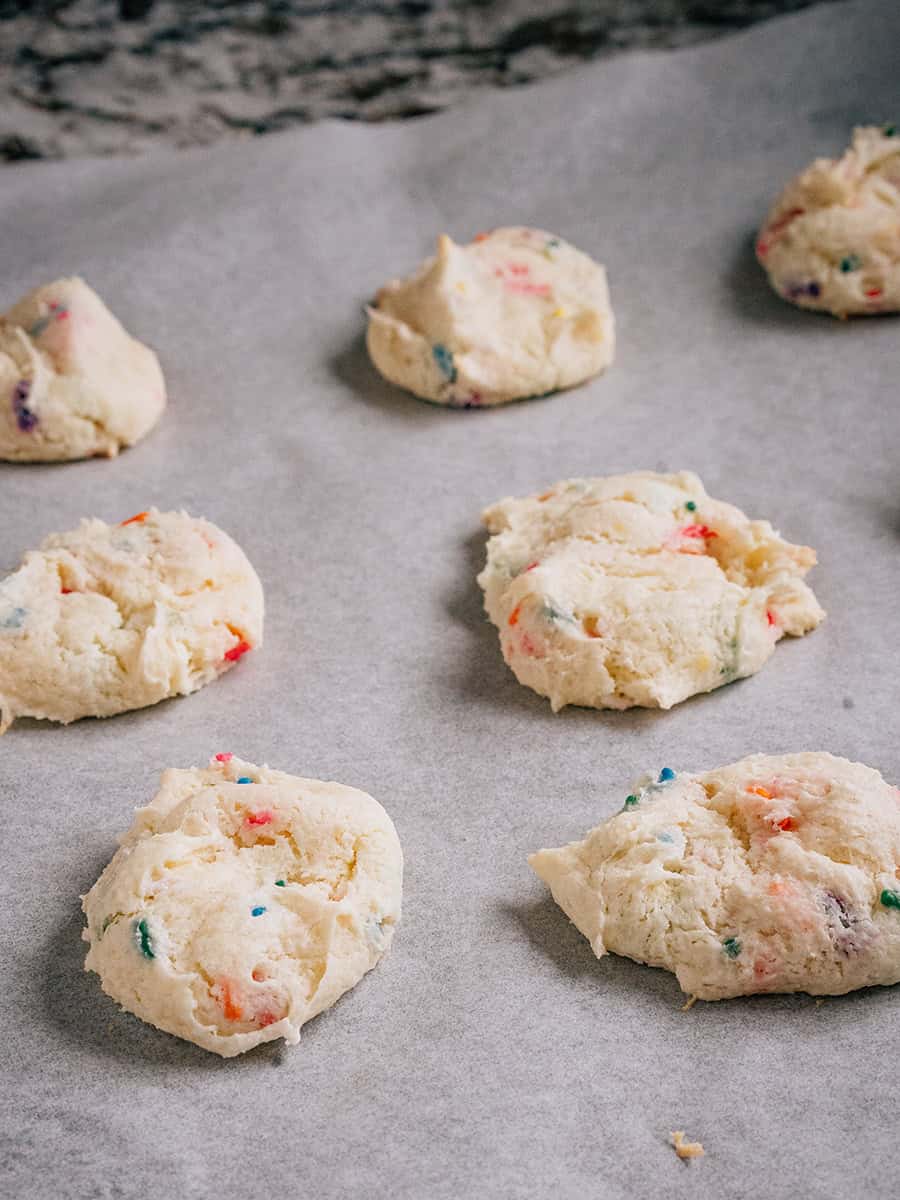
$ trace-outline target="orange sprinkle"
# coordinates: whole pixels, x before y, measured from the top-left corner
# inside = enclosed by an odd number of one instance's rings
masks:
[[[591,638],[600,638],[603,636],[598,626],[598,618],[595,616],[589,616],[584,619],[582,623],[585,633]]]
[[[547,500],[553,496],[553,489],[547,491],[539,496],[537,498],[539,502],[543,502]]]
[[[225,1018],[230,1021],[238,1021],[242,1019],[243,1013],[242,1008],[232,993],[230,981],[224,980],[220,985],[222,996],[222,1006]]]
[[[487,239],[489,235],[487,232],[480,232],[475,235],[473,241],[477,243],[481,242]]]
[[[122,522],[121,521],[121,526],[126,526],[133,523],[143,523],[149,514],[149,511],[143,511]]]
[[[512,627],[516,626],[518,624],[521,608],[521,604],[519,604],[513,610],[508,619],[508,625]]]
[[[759,786],[752,786],[747,788],[748,792],[762,797],[766,799],[772,799],[772,794],[766,789]]]

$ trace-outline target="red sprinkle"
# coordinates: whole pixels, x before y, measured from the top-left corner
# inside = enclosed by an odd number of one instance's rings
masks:
[[[776,822],[776,826],[783,831],[788,831],[796,829],[796,822],[790,817],[786,817],[780,821]]]
[[[508,625],[512,627],[516,626],[519,620],[521,605],[517,605],[508,618]]]
[[[258,1023],[260,1027],[266,1027],[274,1023],[280,1019],[279,1017],[271,1012],[266,1010],[259,1014],[258,1018]]]
[[[242,640],[235,646],[230,649],[225,653],[224,658],[228,661],[234,662],[241,658],[245,653],[249,652],[252,648],[247,642]]]
[[[61,590],[61,594],[66,595],[71,594],[77,589],[71,589],[63,587]]]
[[[262,810],[256,813],[249,814],[246,819],[247,824],[255,826],[263,826],[271,823],[274,819],[274,814],[268,810]]]
[[[226,753],[219,753],[215,755],[215,760],[222,763],[226,763],[231,761],[233,757],[233,753],[228,752]]]
[[[149,511],[145,511],[137,514],[126,520],[121,522],[121,526],[126,526],[133,523],[143,523],[149,514]]]
[[[699,525],[695,524],[684,527],[680,532],[681,537],[711,539],[719,536],[718,534],[705,525]]]
[[[876,298],[880,297],[883,293],[882,289],[878,288],[865,289],[865,296],[869,298]]]
[[[766,610],[766,614],[767,620],[769,626],[774,626],[776,623],[776,619],[774,615],[771,610]]]
[[[527,573],[533,570],[539,566],[539,561],[534,561],[525,568],[524,569],[523,573]]]

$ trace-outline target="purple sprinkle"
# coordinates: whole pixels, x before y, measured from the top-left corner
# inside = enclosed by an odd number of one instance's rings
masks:
[[[18,428],[23,432],[30,432],[38,425],[38,416],[28,408],[28,400],[31,388],[30,380],[20,380],[16,385],[13,391],[12,402],[12,408],[16,417]]]
[[[818,282],[813,281],[808,284],[808,294],[813,297],[818,297],[821,292],[821,288]]]

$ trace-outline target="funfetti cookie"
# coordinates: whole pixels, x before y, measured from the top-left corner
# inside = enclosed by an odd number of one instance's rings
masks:
[[[788,184],[771,210],[757,239],[756,254],[774,289],[788,301],[802,307],[830,312],[837,316],[866,315],[900,311],[900,126],[856,128],[851,146],[840,159],[819,159]]]
[[[533,854],[528,861],[599,958],[610,952],[674,972],[684,993],[707,1001],[763,992],[843,993],[875,984],[890,985],[900,981],[900,793],[871,768],[822,752],[771,756],[757,755],[704,774],[679,773],[669,768],[625,797],[621,810],[591,831],[583,841]]]
[[[215,525],[182,512],[161,513],[153,508],[112,527],[99,520],[85,520],[73,531],[49,536],[38,550],[27,553],[20,569],[0,581],[0,733],[17,717],[27,716],[67,723],[86,716],[104,717],[198,690],[234,665],[245,653],[262,643],[264,601],[260,581],[239,545]]]
[[[83,936],[90,945],[85,967],[99,974],[103,990],[128,1011],[159,1028],[228,1058],[277,1038],[296,1044],[303,1024],[327,1008],[371,970],[390,947],[401,910],[403,856],[395,828],[384,809],[368,794],[333,782],[305,779],[254,765],[223,752],[205,769],[165,771],[157,798],[137,813],[116,854],[82,903],[88,924]]]
[[[23,461],[73,460],[96,456],[112,456],[145,436],[159,420],[166,403],[165,385],[156,354],[128,334],[94,291],[80,278],[68,278],[35,289],[0,318],[0,458]]]
[[[479,236],[469,245],[458,245],[444,234],[438,240],[437,253],[412,277],[393,281],[379,291],[370,309],[367,342],[370,358],[383,377],[422,398],[455,407],[490,406],[574,386],[601,372],[613,361],[614,324],[604,268],[557,236],[529,228],[502,228]]]
[[[750,520],[736,507],[708,497],[699,478],[690,472],[667,475],[636,471],[626,475],[566,480],[536,495],[501,501],[485,511],[482,518],[490,533],[486,566],[479,576],[488,615],[499,631],[503,656],[519,681],[549,699],[555,711],[568,704],[621,710],[635,705],[664,708],[760,670],[783,635],[799,636],[815,628],[825,615],[803,578],[817,560],[813,549],[785,542],[766,520]]]

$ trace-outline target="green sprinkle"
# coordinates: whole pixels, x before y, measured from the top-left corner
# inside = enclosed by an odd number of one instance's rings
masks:
[[[891,908],[900,909],[900,892],[884,889],[880,895],[880,902],[884,907]]]
[[[151,960],[155,958],[155,953],[153,949],[151,937],[147,920],[143,918],[135,922],[134,931],[136,940],[143,956]]]
[[[440,371],[450,383],[456,382],[457,372],[454,362],[454,358],[451,350],[441,344],[435,344],[432,348],[432,355],[437,366]]]
[[[639,804],[639,796],[632,794],[626,797],[625,802],[625,809],[633,808]]]
[[[892,137],[897,136],[898,128],[895,124],[888,124],[883,127],[883,132],[885,136]]]
[[[727,957],[735,960],[741,953],[742,947],[739,940],[733,937],[729,937],[723,941],[722,946],[723,950]]]
[[[283,880],[279,880],[275,881],[275,886],[281,887],[285,887],[286,885],[285,881]]]
[[[858,270],[862,265],[862,260],[854,253],[843,258],[840,263],[840,268],[841,272],[846,273],[852,272]]]
[[[696,511],[697,506],[695,502],[691,500],[685,503],[685,507],[688,511],[692,512]]]

